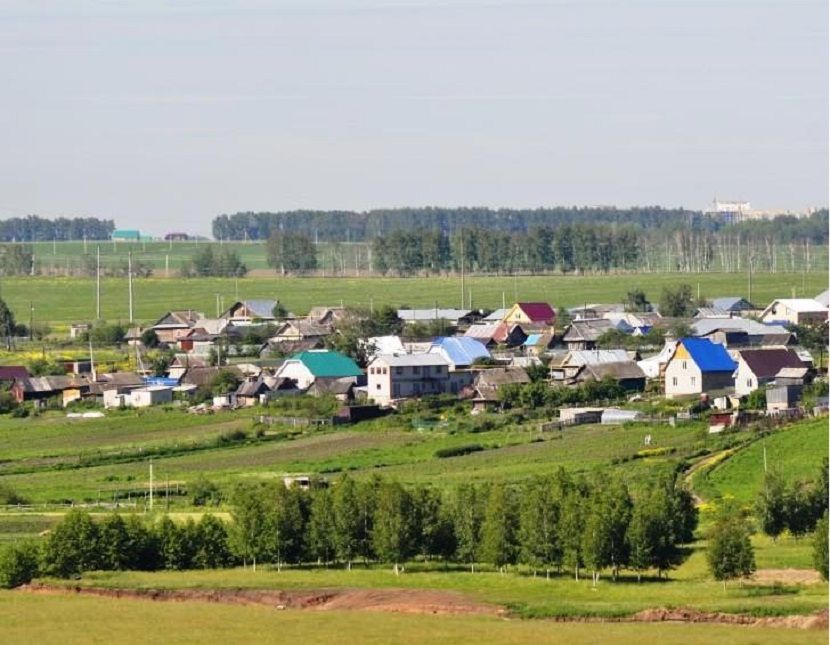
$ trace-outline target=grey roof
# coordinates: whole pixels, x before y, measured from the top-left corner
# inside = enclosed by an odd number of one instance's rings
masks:
[[[729,297],[721,297],[712,299],[711,304],[713,308],[728,311],[740,311],[754,308],[754,306],[743,298],[738,296],[731,296]]]
[[[563,335],[563,341],[567,342],[575,340],[595,341],[605,333],[615,327],[610,320],[602,318],[593,319],[576,320],[571,323],[566,331]]]
[[[74,387],[82,387],[91,385],[91,379],[85,375],[76,375],[66,375],[46,376],[23,378],[18,380],[24,392],[31,393],[46,393],[57,392]]]
[[[507,314],[509,310],[505,308],[501,308],[494,311],[483,319],[484,321],[491,322],[501,322]]]
[[[418,353],[414,354],[383,354],[376,356],[370,365],[378,361],[385,363],[391,367],[430,366],[447,366],[450,364],[443,355],[436,353]]]
[[[618,362],[612,362],[586,365],[582,368],[584,373],[591,376],[597,380],[601,380],[606,377],[611,377],[617,380],[640,379],[646,379],[646,374],[634,361],[620,361]]]
[[[442,319],[450,321],[456,321],[461,318],[466,317],[475,312],[468,309],[438,308],[431,308],[427,309],[399,309],[397,312],[398,317],[405,322],[423,322]]]
[[[630,360],[627,350],[623,349],[601,349],[597,350],[576,350],[569,352],[562,362],[563,365],[574,366],[593,364],[618,362],[626,362]]]
[[[788,335],[790,332],[780,325],[767,325],[748,318],[733,317],[729,318],[704,318],[693,320],[690,326],[696,336],[704,336],[718,330],[741,331],[751,335],[757,336],[776,335],[781,334]]]
[[[524,384],[530,383],[530,378],[524,368],[518,367],[505,367],[503,368],[495,368],[483,370],[479,372],[476,378],[476,387],[488,386],[497,387],[502,385],[515,383]]]

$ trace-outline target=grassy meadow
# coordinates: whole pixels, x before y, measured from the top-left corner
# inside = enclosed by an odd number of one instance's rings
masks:
[[[153,322],[170,309],[193,309],[213,317],[223,305],[227,307],[236,299],[277,298],[296,314],[303,315],[314,305],[378,306],[383,305],[425,307],[452,307],[461,305],[460,278],[440,276],[401,278],[385,277],[273,277],[168,279],[155,277],[134,279],[134,317],[139,322]],[[472,297],[472,307],[493,308],[519,300],[552,302],[556,307],[571,307],[594,302],[621,302],[629,289],[642,288],[652,300],[658,300],[663,288],[688,283],[704,297],[728,295],[748,296],[747,276],[719,273],[685,274],[638,273],[613,275],[471,276],[465,280],[465,306]],[[36,277],[8,277],[0,280],[0,295],[23,322],[28,322],[30,304],[33,308],[34,321],[61,328],[73,322],[89,321],[95,318],[95,280],[90,278]],[[775,297],[813,296],[827,288],[827,272],[753,274],[752,300],[764,306]],[[127,278],[107,278],[102,280],[101,295],[102,318],[112,321],[126,321],[128,317]]]
[[[210,604],[202,602],[173,603],[74,596],[49,596],[0,591],[0,632],[4,643],[59,642],[69,645],[77,643],[203,643],[256,642],[273,643],[300,642],[304,643],[359,642],[367,644],[484,642],[489,643],[606,643],[682,642],[688,645],[760,645],[786,643],[796,645],[826,642],[826,636],[820,632],[771,628],[752,628],[717,625],[557,623],[553,622],[511,620],[482,616],[439,616],[337,611],[323,612],[278,611],[263,607]],[[103,616],[118,616],[112,620],[99,620]]]

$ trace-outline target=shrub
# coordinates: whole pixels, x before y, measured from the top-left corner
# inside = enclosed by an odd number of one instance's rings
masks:
[[[9,505],[18,505],[27,504],[28,500],[24,497],[16,492],[8,483],[0,483],[0,504]]]
[[[245,441],[247,439],[247,435],[244,430],[238,429],[236,430],[224,432],[217,437],[216,442],[219,447],[224,446]]]
[[[458,446],[439,449],[434,454],[436,458],[447,458],[466,455],[475,452],[484,450],[484,447],[480,444],[469,444]]]
[[[201,475],[191,486],[190,490],[191,496],[191,501],[194,506],[215,506],[221,503],[222,499],[222,495],[218,486]]]
[[[0,551],[0,588],[14,588],[29,582],[39,574],[39,550],[36,543],[28,540],[8,545]]]

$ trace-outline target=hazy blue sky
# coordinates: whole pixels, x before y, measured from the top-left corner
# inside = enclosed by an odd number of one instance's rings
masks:
[[[748,199],[758,208],[797,208],[828,203],[828,1],[584,0],[544,2],[298,0],[294,2],[0,0],[0,215],[86,215],[114,218],[117,224],[160,234],[170,229],[209,232],[210,219],[222,212],[316,208],[362,209],[408,205],[467,205],[516,206],[607,204],[704,207],[713,197]]]

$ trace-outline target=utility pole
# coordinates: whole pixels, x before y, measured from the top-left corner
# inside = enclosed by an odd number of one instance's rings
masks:
[[[100,268],[100,244],[96,248],[96,320],[101,320],[101,310],[100,297],[101,293]]]
[[[464,308],[465,285],[464,264],[465,259],[464,256],[464,244],[463,229],[461,229],[460,234],[460,256],[461,288],[461,308]]]
[[[750,255],[747,262],[748,266],[748,300],[751,304],[752,300],[752,259]]]
[[[132,255],[131,251],[128,251],[128,287],[129,309],[129,322],[132,323],[134,319],[133,312],[133,297],[132,274]]]
[[[34,309],[32,300],[30,303],[30,307],[29,330],[29,342],[31,343],[33,339],[33,315]]]
[[[165,277],[169,279],[169,254],[165,254]]]
[[[150,459],[149,466],[149,508],[151,512],[153,509],[153,466],[152,459]]]

